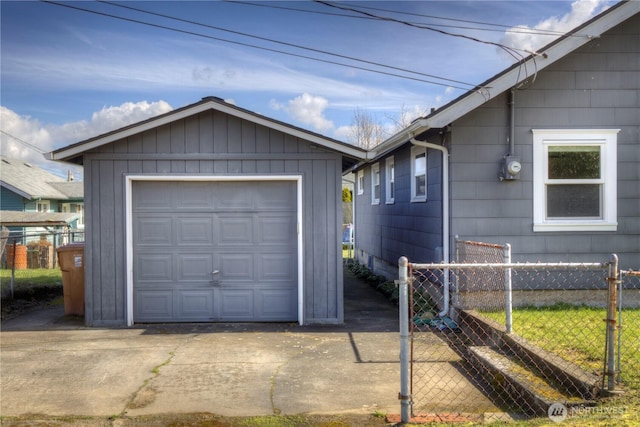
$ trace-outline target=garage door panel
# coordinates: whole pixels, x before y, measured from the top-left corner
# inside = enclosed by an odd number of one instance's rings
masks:
[[[255,200],[257,206],[258,206],[263,210],[271,210],[292,211],[296,209],[295,205],[296,201],[294,197],[292,197],[292,192],[295,191],[295,184],[292,182],[287,183],[288,185],[275,186],[270,182],[262,182],[260,183],[256,183]]]
[[[209,217],[197,217],[177,218],[176,220],[177,226],[176,227],[178,231],[176,240],[177,245],[182,246],[191,246],[200,245],[211,246],[214,244],[213,235],[213,219],[210,215]]]
[[[221,301],[221,312],[220,314],[223,319],[236,320],[250,320],[255,319],[254,306],[254,291],[251,289],[220,289]]]
[[[177,280],[182,283],[189,282],[187,283],[194,284],[207,285],[211,283],[213,279],[212,273],[214,270],[214,258],[213,254],[207,253],[202,254],[177,254],[178,268]]]
[[[290,313],[296,309],[297,297],[295,290],[291,289],[271,289],[269,290],[257,290],[258,296],[256,299],[259,303],[256,308],[258,317],[271,320],[290,320]]]
[[[140,254],[136,257],[137,261],[134,265],[135,279],[137,284],[144,286],[149,283],[173,283],[173,256],[170,252],[164,254]]]
[[[174,318],[173,311],[173,290],[138,290],[136,293],[135,308],[136,314],[147,321],[170,321]]]
[[[229,216],[219,215],[219,245],[245,245],[253,243],[253,225],[254,221],[252,215],[241,215]]]
[[[217,316],[214,311],[214,289],[208,290],[184,290],[176,291],[176,295],[177,305],[176,310],[177,318],[183,321],[193,321],[212,320],[216,318]]]
[[[160,181],[156,182],[149,182],[139,183],[144,185],[144,191],[136,192],[135,196],[132,203],[133,209],[138,211],[145,210],[170,209],[173,207],[173,191],[175,187],[175,183],[171,183]]]
[[[254,203],[255,191],[254,193],[253,183],[239,182],[230,182],[219,185],[216,189],[216,208],[223,210],[242,211],[249,211],[253,209]]]
[[[195,209],[210,209],[214,208],[212,186],[212,182],[182,182],[178,184],[173,182],[173,185],[178,185],[175,199],[176,201],[175,208],[180,211],[191,211]]]
[[[245,282],[254,280],[254,273],[253,269],[254,265],[253,258],[253,254],[243,253],[245,254],[220,254],[220,279],[223,283],[235,281]]]
[[[260,245],[266,244],[273,245],[284,245],[291,246],[292,241],[295,242],[295,235],[296,231],[295,224],[295,218],[290,216],[262,216],[256,219],[259,232],[255,242]]]
[[[173,221],[171,217],[147,217],[143,218],[137,218],[134,225],[136,231],[135,239],[138,245],[167,246],[173,244]]]
[[[259,261],[258,278],[259,282],[278,282],[282,284],[289,284],[293,287],[295,287],[297,275],[297,266],[294,259],[292,259],[289,253],[270,253],[266,254],[260,254],[258,257]]]

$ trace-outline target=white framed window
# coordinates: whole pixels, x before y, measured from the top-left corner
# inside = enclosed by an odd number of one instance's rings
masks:
[[[50,201],[48,200],[41,200],[36,203],[36,211],[39,212],[49,212],[50,210]]]
[[[394,158],[395,157],[391,156],[385,159],[385,200],[387,204],[393,204],[395,199],[395,175]]]
[[[80,229],[84,227],[84,203],[62,203],[61,206],[61,211],[67,213],[78,213],[81,215],[78,219],[77,225]]]
[[[357,194],[359,195],[363,195],[364,193],[364,171],[360,169],[357,173]]]
[[[411,202],[421,202],[426,201],[427,197],[427,153],[425,147],[415,146],[411,146],[411,175],[412,179],[411,186]]]
[[[375,205],[380,203],[380,163],[374,163],[371,168],[371,176],[372,196],[371,203]]]
[[[617,134],[620,129],[533,129],[533,139],[534,221],[533,228],[534,232],[557,231],[616,231],[617,227]]]

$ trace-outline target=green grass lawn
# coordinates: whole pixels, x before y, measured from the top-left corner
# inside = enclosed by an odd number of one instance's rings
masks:
[[[33,269],[15,270],[14,291],[17,293],[44,287],[48,288],[62,286],[62,278],[60,269],[57,268],[53,269]],[[8,292],[9,292],[12,274],[10,269],[0,269],[0,286],[3,297]]]
[[[557,354],[569,361],[574,362],[588,372],[603,375],[606,329],[606,311],[603,309],[565,304],[557,304],[549,307],[531,307],[514,309],[512,316],[513,332],[544,349]],[[640,390],[640,318],[640,309],[628,309],[622,311],[621,322],[621,378],[624,385],[632,390]],[[481,314],[505,325],[505,312],[484,312]]]

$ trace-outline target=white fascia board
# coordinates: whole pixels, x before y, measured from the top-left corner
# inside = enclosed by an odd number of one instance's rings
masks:
[[[313,134],[305,132],[265,118],[242,111],[232,106],[213,101],[209,101],[165,115],[156,119],[152,119],[138,125],[108,134],[102,137],[72,146],[57,152],[52,152],[47,156],[52,160],[63,160],[112,142],[150,130],[212,109],[274,129],[282,132],[311,142],[318,145],[353,157],[362,159],[366,157],[366,152],[358,147],[340,144]]]

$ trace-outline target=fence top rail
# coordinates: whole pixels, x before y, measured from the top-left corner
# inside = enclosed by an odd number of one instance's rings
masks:
[[[457,240],[456,243],[470,246],[474,246],[490,248],[503,249],[505,248],[505,245],[501,244],[496,244],[488,243],[473,241],[461,240]]]
[[[603,269],[608,267],[610,263],[609,262],[597,263],[546,263],[540,262],[536,263],[526,262],[524,263],[428,263],[424,264],[418,263],[409,263],[409,266],[413,269],[431,270],[438,269],[451,269],[480,268],[503,268],[528,269],[545,268],[552,269],[575,268],[580,268]]]
[[[630,270],[621,270],[620,273],[622,275],[638,277],[640,277],[640,271]]]

